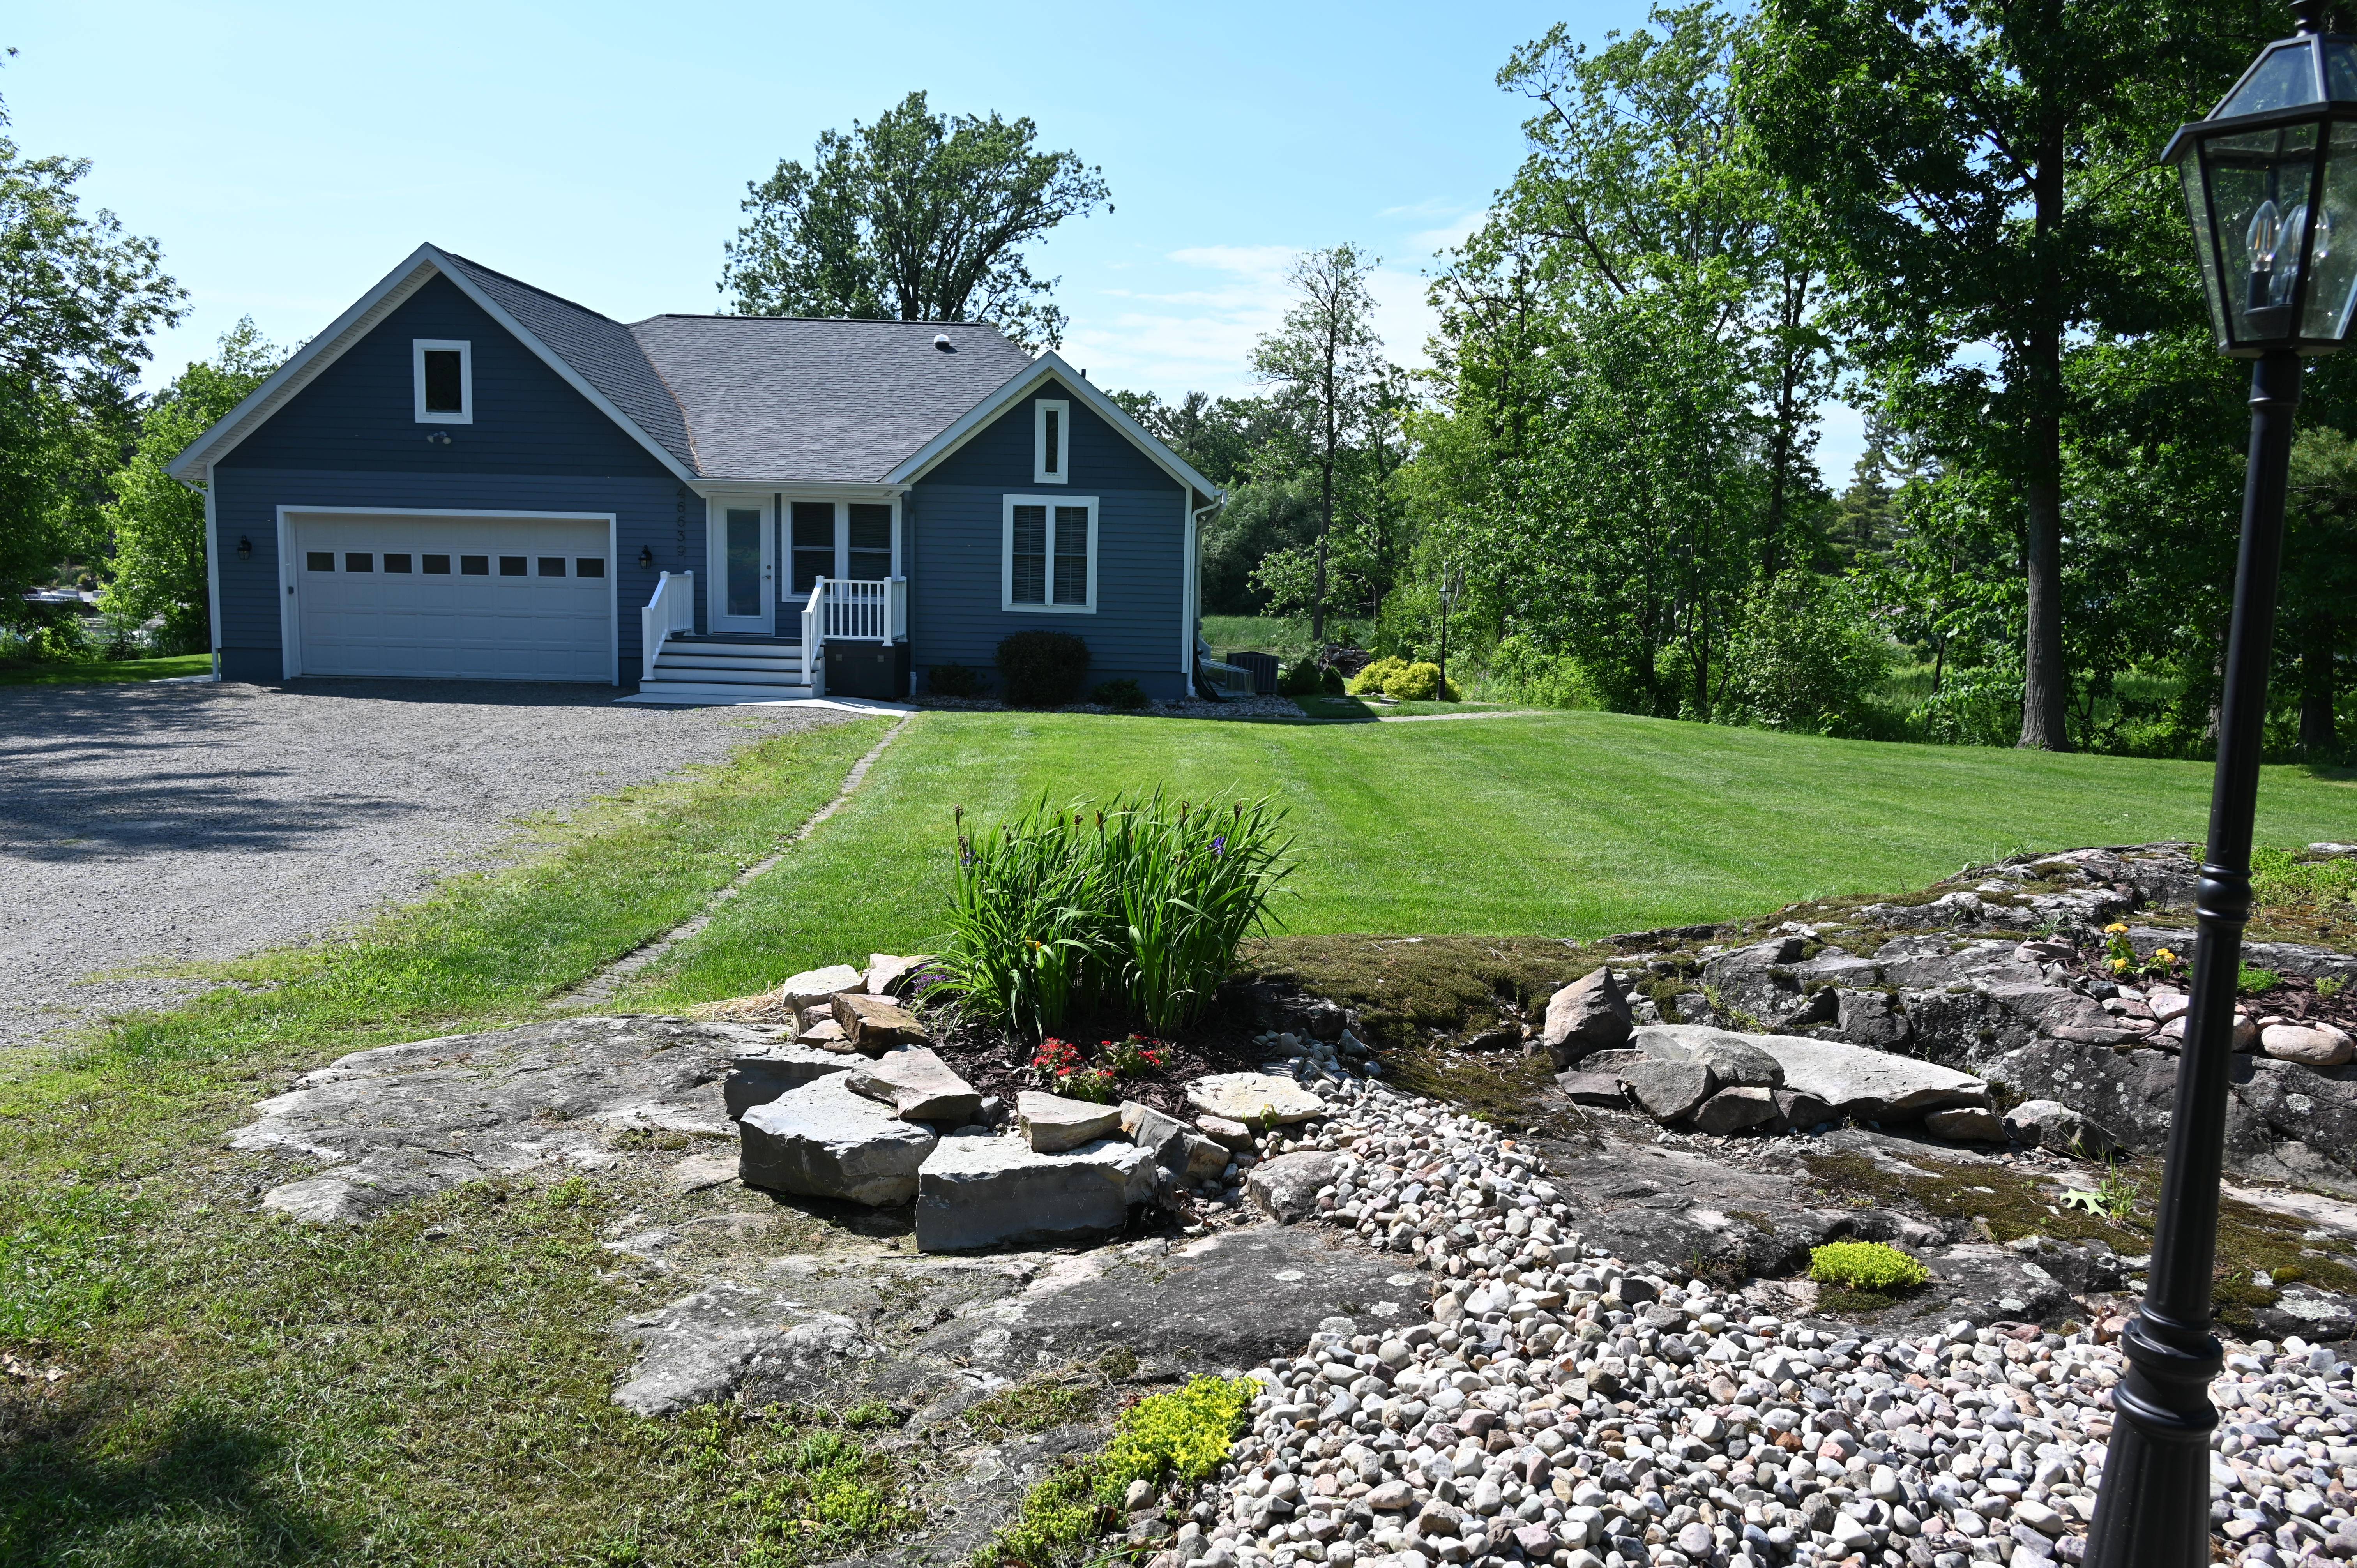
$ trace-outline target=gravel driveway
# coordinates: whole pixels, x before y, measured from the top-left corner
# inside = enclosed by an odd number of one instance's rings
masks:
[[[109,1014],[167,1004],[198,989],[194,983],[121,972],[223,958],[311,938],[388,903],[408,902],[450,869],[482,860],[511,834],[513,821],[715,760],[761,736],[848,717],[823,709],[617,707],[609,689],[552,685],[317,681],[286,686],[132,683],[0,689],[0,1047],[23,1044]]]

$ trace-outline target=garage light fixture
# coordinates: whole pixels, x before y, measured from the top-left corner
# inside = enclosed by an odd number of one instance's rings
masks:
[[[651,569],[654,564],[654,558],[650,546],[642,546],[638,561],[639,567],[642,570]]]
[[[446,431],[436,431],[426,436],[427,443],[447,446],[452,445],[452,436]]]
[[[253,548],[250,537],[241,534],[236,548],[237,558],[241,560],[251,560]]]

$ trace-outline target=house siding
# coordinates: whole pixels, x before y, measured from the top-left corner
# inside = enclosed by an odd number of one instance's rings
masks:
[[[703,571],[705,503],[636,441],[443,277],[430,280],[213,467],[214,558],[220,572],[219,650],[225,679],[275,682],[283,674],[276,510],[292,508],[588,512],[616,514],[617,681],[634,683],[640,664],[639,616],[661,571]],[[468,424],[419,424],[414,418],[412,340],[420,337],[469,341],[475,418]],[[652,569],[637,565],[642,548],[654,553]],[[252,543],[249,559],[235,553],[241,535]],[[450,435],[447,446],[425,440],[437,432]]]
[[[1183,667],[1187,516],[1185,490],[1128,438],[1053,382],[993,421],[914,486],[903,508],[910,545],[910,639],[920,690],[933,665],[955,663],[990,671],[999,640],[1018,630],[1047,629],[1079,635],[1091,649],[1090,682],[1133,678],[1152,697],[1168,701],[1185,695],[1189,680]],[[1006,496],[1064,493],[1098,501],[1097,607],[1094,614],[1008,612],[1003,609],[1002,557]],[[1034,483],[1034,402],[1069,400],[1070,483],[1059,487]]]

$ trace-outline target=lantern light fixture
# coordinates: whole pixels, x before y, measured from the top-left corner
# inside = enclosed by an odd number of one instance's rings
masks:
[[[2233,357],[2255,358],[2278,348],[2310,356],[2334,351],[2348,339],[2357,311],[2357,38],[2321,31],[2321,3],[2299,4],[2296,35],[2269,45],[2205,120],[2180,127],[2161,155],[2182,179],[2218,347]]]

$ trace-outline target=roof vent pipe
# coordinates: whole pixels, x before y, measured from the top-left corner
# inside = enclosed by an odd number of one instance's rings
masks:
[[[932,341],[933,346],[938,351],[948,353],[955,353],[955,347],[946,333],[937,333]]]

